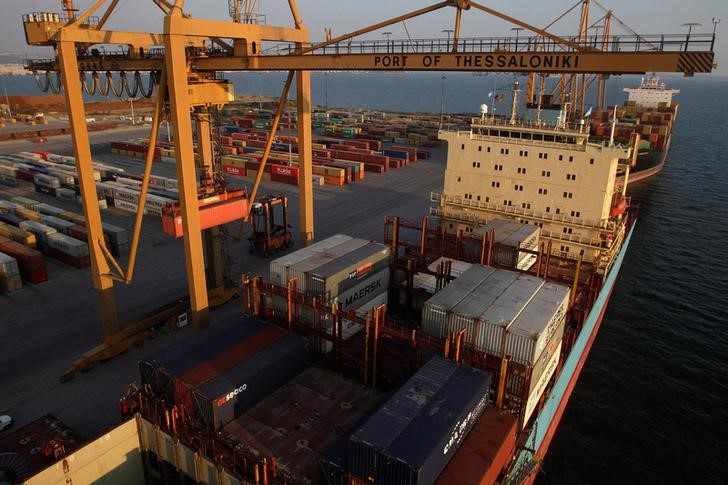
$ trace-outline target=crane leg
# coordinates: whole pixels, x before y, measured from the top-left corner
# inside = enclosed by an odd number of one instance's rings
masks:
[[[296,71],[297,101],[298,134],[299,148],[299,178],[298,182],[300,197],[300,246],[305,246],[314,241],[313,197],[312,170],[311,110],[310,77],[310,71]]]
[[[191,308],[191,318],[194,328],[198,331],[209,325],[209,307],[205,275],[204,258],[200,225],[197,192],[197,178],[195,168],[190,111],[190,103],[188,97],[188,69],[186,63],[185,40],[181,35],[165,35],[165,66],[167,71],[171,118],[174,129],[174,138],[177,174],[179,186],[180,206],[184,236],[184,247],[187,279]],[[182,18],[180,13],[175,11],[165,18],[165,33],[170,32],[173,23]]]
[[[119,323],[113,284],[113,280],[109,277],[110,269],[101,249],[104,239],[93,171],[90,147],[77,61],[75,43],[70,41],[60,41],[58,45],[58,53],[61,66],[60,72],[68,111],[80,188],[88,237],[92,276],[100,310],[102,327],[102,336],[107,343],[119,330]]]

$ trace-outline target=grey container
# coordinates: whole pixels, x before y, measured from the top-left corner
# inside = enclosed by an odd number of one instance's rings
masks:
[[[433,483],[457,451],[460,445],[487,406],[490,383],[490,374],[467,366],[458,365],[439,357],[434,357],[384,404],[369,420],[352,434],[350,442],[349,470],[352,475],[362,480],[385,484],[418,484]]]
[[[302,293],[308,293],[308,289],[310,285],[311,277],[317,269],[346,254],[369,243],[369,241],[354,238],[337,245],[316,253],[309,257],[286,268],[286,282],[291,279],[298,278],[298,291]]]
[[[328,302],[345,292],[357,286],[371,275],[389,267],[390,248],[380,243],[371,242],[363,246],[355,249],[317,268],[310,276],[307,291],[310,296],[320,296]]]
[[[563,335],[565,317],[567,312],[570,294],[570,288],[560,284],[546,283],[539,290],[520,314],[507,329],[504,351],[509,354],[515,362],[527,365],[533,365],[554,336],[559,342]]]
[[[59,232],[56,229],[44,224],[39,223],[35,221],[24,221],[19,224],[20,228],[32,233],[36,236],[37,245],[39,250],[45,251],[47,247],[47,239],[49,235]]]
[[[123,228],[107,223],[102,223],[103,233],[109,235],[109,241],[114,244],[118,245],[128,243],[128,237],[127,230]]]
[[[19,274],[19,268],[16,259],[4,253],[0,252],[0,276],[6,277],[10,277]]]
[[[270,266],[270,279],[275,285],[282,286],[286,286],[287,282],[287,268],[318,253],[354,238],[346,235],[338,234],[325,239],[271,261]]]
[[[447,330],[453,332],[459,332],[464,329],[466,333],[466,340],[468,344],[479,350],[485,350],[488,346],[486,341],[488,337],[488,332],[481,328],[482,324],[480,316],[487,311],[518,277],[517,273],[496,268],[489,277],[482,282],[465,298],[452,309],[447,321]]]
[[[478,338],[483,342],[482,350],[493,355],[502,356],[505,337],[505,331],[509,326],[522,312],[544,283],[544,279],[522,274],[518,274],[517,278],[501,293],[493,303],[480,317],[481,323],[480,330],[484,335]]]
[[[75,226],[76,224],[72,222],[65,220],[55,216],[50,215],[42,216],[43,223],[49,226],[55,228],[59,232],[67,235],[70,228]]]
[[[530,250],[537,250],[541,230],[539,226],[524,224],[512,221],[495,219],[474,231],[473,235],[481,237],[485,233],[495,230],[495,243],[506,247],[495,247],[493,251],[493,262],[497,264],[514,268],[518,267],[520,262],[529,257],[529,253],[519,250],[523,249]]]
[[[476,287],[496,270],[490,267],[474,265],[424,303],[422,313],[422,330],[427,334],[442,338],[445,334],[448,316],[449,312],[459,303]]]
[[[44,203],[40,203],[37,208],[40,213],[44,215],[55,216],[59,216],[66,211],[63,209]]]

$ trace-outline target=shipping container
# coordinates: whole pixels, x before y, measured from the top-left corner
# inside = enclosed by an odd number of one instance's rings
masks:
[[[469,269],[473,264],[451,258],[444,257],[440,257],[432,263],[428,265],[428,270],[436,273],[440,271],[441,266],[448,262],[450,265],[450,276],[457,277]]]
[[[10,275],[4,275],[0,274],[0,291],[10,293],[22,289],[22,280],[20,274]]]
[[[118,245],[128,243],[128,239],[127,230],[123,228],[107,223],[102,223],[103,232],[108,235],[110,240],[112,244],[116,244]]]
[[[295,278],[298,280],[298,292],[308,294],[312,281],[313,276],[318,269],[340,257],[368,244],[370,242],[362,239],[354,238],[341,244],[328,248],[321,252],[317,252],[308,258],[294,264],[287,268],[286,281]]]
[[[32,233],[35,234],[38,249],[45,252],[47,239],[48,235],[57,233],[56,229],[41,223],[33,221],[24,221],[20,223],[20,228]]]
[[[433,483],[454,455],[472,427],[477,421],[487,406],[490,387],[490,374],[464,365],[459,365],[437,356],[432,358],[413,376],[368,420],[352,434],[350,441],[349,472],[355,477],[364,481],[385,484],[418,484]]]
[[[422,330],[426,333],[433,336],[441,338],[445,336],[445,331],[449,312],[468,295],[471,291],[492,274],[496,269],[478,265],[474,265],[424,303],[422,313]]]
[[[338,234],[317,242],[281,257],[276,259],[272,260],[269,266],[270,274],[270,279],[275,285],[282,286],[286,286],[288,281],[287,274],[287,268],[317,253],[340,244],[353,238],[346,235]]]
[[[69,229],[75,225],[75,223],[58,217],[54,216],[47,215],[42,217],[43,223],[48,226],[54,228],[59,232],[68,235]]]
[[[48,280],[47,273],[42,254],[40,252],[4,237],[0,236],[0,251],[16,259],[22,279],[35,283],[40,283]]]
[[[4,253],[0,252],[0,276],[4,276],[7,277],[17,275],[19,274],[19,269],[18,264],[15,258]]]
[[[489,234],[493,229],[495,236],[494,242],[498,245],[493,249],[492,261],[496,264],[524,270],[529,269],[535,262],[537,255],[528,253],[520,250],[537,251],[540,237],[540,227],[535,225],[523,224],[517,222],[496,219],[475,230],[472,234],[480,238],[485,234]],[[481,245],[477,245],[469,249],[479,254]]]
[[[58,217],[65,212],[65,210],[45,203],[42,203],[37,205],[37,211],[44,215],[54,216]]]
[[[14,226],[19,227],[20,223],[24,222],[26,220],[13,213],[5,212],[0,212],[0,222],[10,225]]]
[[[459,448],[458,452],[448,464],[437,480],[437,485],[449,485],[453,484],[464,485],[495,484],[502,470],[509,464],[516,447],[517,418],[511,414],[502,413],[494,408],[487,408]]]
[[[48,234],[47,241],[48,247],[64,253],[76,258],[81,258],[89,255],[88,245],[84,242],[62,233]]]
[[[375,274],[389,267],[390,247],[373,241],[342,255],[311,272],[307,293],[311,296],[318,296],[323,297],[324,301],[330,301],[351,288],[357,286],[370,275]]]
[[[3,223],[0,223],[0,235],[13,240],[31,248],[36,248],[37,246],[36,235],[18,227]]]

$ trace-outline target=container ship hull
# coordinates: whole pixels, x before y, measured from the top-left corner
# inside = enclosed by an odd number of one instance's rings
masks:
[[[517,456],[510,483],[525,483],[530,484],[535,481],[540,464],[546,455],[570,398],[599,330],[634,230],[633,224],[609,272],[594,304],[590,311],[569,355],[564,361],[560,372],[532,427],[525,446]],[[527,450],[536,450],[535,455]]]

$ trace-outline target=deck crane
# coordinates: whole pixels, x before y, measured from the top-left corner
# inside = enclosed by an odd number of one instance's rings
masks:
[[[613,36],[596,47],[590,38],[566,39],[471,0],[447,0],[317,43],[312,44],[295,0],[288,0],[293,26],[271,26],[252,22],[197,19],[184,12],[184,0],[152,0],[163,13],[162,32],[135,32],[104,29],[105,22],[119,6],[117,0],[95,0],[85,11],[62,18],[57,14],[36,12],[22,16],[27,44],[54,47],[54,59],[29,61],[26,67],[49,80],[57,72],[68,109],[82,200],[96,200],[82,89],[93,92],[103,87],[103,76],[113,84],[112,73],[135,73],[132,81],[121,75],[120,82],[126,90],[140,90],[156,99],[142,190],[143,195],[148,187],[152,157],[162,112],[166,111],[174,130],[174,144],[180,195],[179,216],[183,231],[186,272],[193,325],[199,330],[207,325],[209,302],[201,226],[192,123],[194,117],[200,145],[200,166],[208,166],[212,159],[209,147],[209,110],[233,100],[232,84],[221,77],[221,72],[275,70],[288,73],[256,181],[242,208],[244,217],[248,215],[258,187],[291,84],[295,77],[299,146],[300,240],[304,245],[314,239],[312,179],[310,74],[311,70],[537,72],[560,74],[617,74],[659,72],[703,73],[713,70],[714,34],[639,36]],[[90,244],[91,270],[101,312],[103,344],[90,354],[89,361],[122,352],[142,329],[134,326],[121,330],[114,295],[114,282],[131,283],[142,217],[137,215],[128,269],[124,272],[105,247],[98,205],[86,202],[84,209]],[[355,40],[362,35],[444,9],[455,9],[451,39]],[[517,43],[508,37],[461,38],[461,17],[467,12],[485,13],[533,34]],[[230,2],[236,20],[245,20],[248,7],[255,2]],[[150,72],[150,85],[144,90],[139,72]],[[123,53],[106,51],[104,46],[124,46]],[[84,81],[89,74],[94,80],[91,87]],[[143,211],[144,197],[140,198],[139,213]]]

